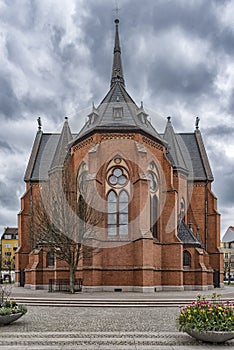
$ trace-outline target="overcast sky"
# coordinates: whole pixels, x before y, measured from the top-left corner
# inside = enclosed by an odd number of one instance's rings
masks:
[[[92,100],[97,106],[109,89],[112,60],[114,34],[115,0],[0,0],[0,167],[0,228],[17,225],[17,214],[20,209],[20,199],[25,189],[23,177],[37,129],[37,117],[41,116],[43,132],[57,132],[61,130],[65,116],[69,116],[69,122],[74,133],[78,132],[91,109]],[[138,105],[142,99],[150,115],[153,124],[159,132],[163,132],[162,125],[167,116],[171,117],[176,132],[193,132],[196,115],[200,117],[200,127],[215,179],[212,189],[218,198],[218,209],[221,214],[221,235],[234,223],[234,62],[234,0],[119,0],[120,36],[126,89]]]

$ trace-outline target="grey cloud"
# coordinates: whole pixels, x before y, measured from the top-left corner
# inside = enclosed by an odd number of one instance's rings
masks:
[[[11,85],[10,80],[3,76],[0,76],[0,114],[8,119],[11,118],[16,118],[20,110],[18,100]]]
[[[233,88],[230,95],[229,103],[227,107],[227,111],[233,115],[234,113],[234,88]]]
[[[233,205],[234,191],[234,161],[226,155],[223,149],[217,147],[217,148],[210,149],[208,153],[213,172],[215,172],[214,190],[218,198],[218,202],[219,206],[223,207]],[[217,138],[217,135],[213,136]]]
[[[19,199],[17,194],[16,187],[14,184],[5,183],[2,181],[0,181],[0,206],[6,209],[17,210],[19,209]],[[9,197],[9,192],[12,195],[10,196]]]
[[[224,136],[225,137],[229,137],[233,138],[234,132],[234,126],[227,124],[222,124],[218,123],[220,124],[210,127],[209,127],[204,130],[204,132],[206,136],[210,136],[214,137],[218,136],[219,138]]]
[[[12,152],[13,152],[13,150],[9,143],[4,140],[0,140],[0,150],[1,150],[7,153]]]
[[[182,97],[186,94],[188,99],[192,98],[196,95],[199,98],[201,94],[207,93],[211,90],[214,78],[214,76],[204,64],[200,64],[196,66],[187,68],[183,66],[179,67],[172,66],[166,59],[157,63],[157,66],[153,67],[148,73],[148,81],[151,88],[157,91],[160,90],[164,92],[168,92],[171,94],[170,98],[178,99],[178,95]]]
[[[219,206],[224,206],[222,207],[229,206],[233,206],[234,190],[234,175],[233,177],[234,171],[234,164],[231,165],[227,171],[225,171],[225,165],[223,161],[223,164],[224,168],[219,170],[216,170],[216,175],[214,188],[217,189],[218,194],[219,194],[218,198],[219,202]]]
[[[31,29],[33,25],[35,22],[37,10],[37,0],[31,0],[27,1],[23,0],[6,0],[2,2],[4,3],[4,5],[3,10],[4,8],[4,15],[2,18],[3,23],[8,23],[6,24],[12,23],[16,27],[26,31]]]

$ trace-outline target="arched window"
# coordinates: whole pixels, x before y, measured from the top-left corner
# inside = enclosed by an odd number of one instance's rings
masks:
[[[111,236],[115,236],[128,235],[128,208],[129,200],[128,193],[124,190],[122,190],[119,194],[119,195],[113,190],[112,190],[108,193],[107,198],[107,227],[108,235]]]
[[[154,238],[158,238],[158,227],[157,223],[158,215],[158,201],[156,195],[152,196],[151,195],[150,202],[150,226],[152,234]]]
[[[128,201],[129,203],[128,193],[124,190],[122,190],[119,195],[119,235],[127,235],[128,233]]]
[[[179,219],[182,220],[184,219],[185,213],[185,202],[183,197],[180,202],[180,208]]]
[[[114,236],[118,237],[123,236],[127,236],[129,233],[129,201],[131,188],[131,184],[129,180],[129,173],[128,164],[117,154],[110,162],[107,168],[106,173],[106,180],[105,184],[106,188],[107,214],[107,232],[108,236]]]
[[[155,174],[158,174],[156,166],[154,162],[151,162],[150,166],[148,168],[147,176],[150,194],[150,228],[152,235],[154,238],[158,238],[158,194],[159,196],[158,176]]]
[[[151,192],[155,192],[157,188],[157,183],[155,178],[155,174],[154,173],[150,171],[148,174],[147,178],[148,178],[150,189]]]
[[[183,266],[187,267],[191,267],[191,254],[186,250],[184,250],[183,253]]]
[[[47,266],[54,266],[54,252],[50,251],[47,253]]]
[[[117,235],[117,197],[116,193],[112,190],[111,190],[108,195],[107,198],[107,210],[108,216],[107,220],[108,230],[108,235],[113,236]]]

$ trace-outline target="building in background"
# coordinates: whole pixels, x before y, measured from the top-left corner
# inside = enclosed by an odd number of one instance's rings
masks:
[[[48,288],[50,279],[69,278],[69,266],[57,257],[59,249],[50,250],[43,239],[36,239],[35,233],[40,232],[44,211],[37,206],[41,201],[48,215],[48,201],[53,204],[53,210],[50,217],[53,227],[48,225],[44,233],[56,227],[60,236],[62,230],[64,242],[68,241],[66,237],[71,238],[73,229],[63,230],[69,220],[69,215],[77,212],[86,198],[87,187],[91,186],[93,195],[97,196],[97,210],[101,211],[103,216],[102,222],[95,227],[96,232],[89,240],[90,245],[96,243],[99,253],[91,252],[89,257],[83,256],[78,265],[76,276],[83,279],[83,290],[92,291],[128,291],[155,292],[160,290],[209,289],[220,286],[223,281],[223,256],[220,250],[220,216],[217,210],[217,200],[212,191],[213,176],[199,127],[199,121],[197,117],[194,131],[185,133],[176,133],[170,116],[165,123],[165,131],[161,133],[153,126],[142,103],[137,105],[127,91],[122,67],[119,34],[119,20],[115,19],[115,41],[110,88],[98,107],[93,107],[83,128],[78,133],[72,133],[66,117],[61,134],[43,132],[40,122],[25,175],[26,190],[21,201],[21,211],[19,215],[19,248],[17,252],[16,280],[18,285],[33,288]],[[55,186],[60,180],[64,197],[59,203],[53,193]],[[78,221],[77,231],[83,229],[87,222]],[[70,212],[67,216],[61,210],[69,203]],[[47,183],[47,191],[43,194],[42,189]],[[61,226],[60,216],[65,216]],[[74,246],[80,242],[73,239]],[[138,81],[139,72],[135,73]],[[56,241],[58,236],[51,239]]]
[[[16,251],[18,248],[18,228],[10,227],[6,227],[2,235],[1,240],[1,276],[3,283],[4,281],[13,282],[15,279],[15,255]]]
[[[229,283],[234,280],[234,228],[233,226],[229,226],[222,239],[221,244],[222,249],[224,256],[224,276],[225,280]]]

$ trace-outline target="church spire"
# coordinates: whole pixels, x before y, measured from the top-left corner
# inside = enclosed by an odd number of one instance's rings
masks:
[[[115,82],[120,82],[123,86],[125,85],[124,80],[122,67],[121,58],[121,50],[120,45],[119,34],[118,29],[119,19],[115,19],[116,28],[115,31],[115,39],[114,54],[112,71],[111,86],[112,87],[113,86]]]

